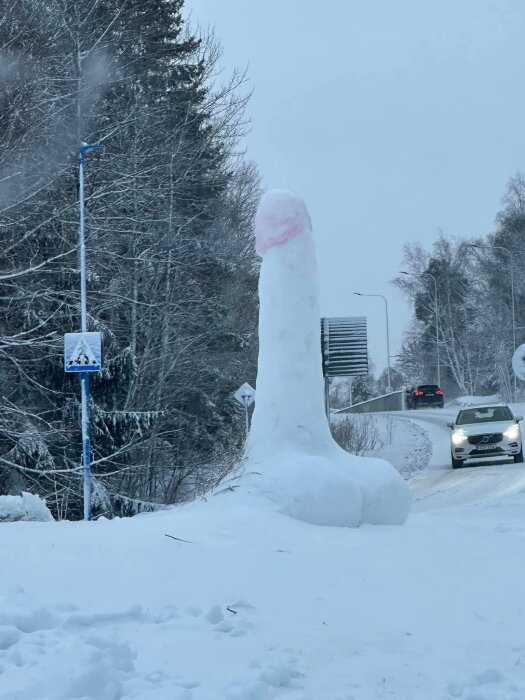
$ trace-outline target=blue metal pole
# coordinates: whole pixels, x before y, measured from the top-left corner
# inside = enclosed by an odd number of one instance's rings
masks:
[[[79,206],[80,214],[79,237],[80,269],[80,295],[81,317],[81,328],[82,332],[87,332],[87,316],[86,271],[85,231],[84,196],[84,150],[81,146],[79,150]]]
[[[92,479],[91,470],[91,448],[89,430],[89,402],[90,398],[89,387],[89,372],[80,372],[81,386],[82,427],[82,445],[83,467],[83,488],[84,510],[84,519],[88,521],[92,519],[91,512]]]
[[[83,471],[83,480],[84,520],[91,520],[91,494],[92,490],[91,459],[91,449],[89,431],[89,373],[83,371],[80,376],[81,382],[81,416]],[[79,153],[79,205],[80,215],[79,238],[80,262],[80,294],[81,316],[81,332],[87,332],[86,266],[85,243],[84,187],[84,149],[80,146]]]

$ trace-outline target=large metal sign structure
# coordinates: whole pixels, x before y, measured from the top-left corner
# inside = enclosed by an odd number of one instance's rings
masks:
[[[321,318],[321,337],[323,372],[325,378],[346,376],[351,377],[368,375],[367,322],[366,317],[343,317],[339,318]]]
[[[330,379],[336,377],[350,377],[350,398],[352,389],[351,382],[353,377],[368,375],[367,321],[365,317],[349,317],[329,318],[323,317],[321,321],[321,333],[322,365],[325,387],[325,408],[329,424],[330,422]]]

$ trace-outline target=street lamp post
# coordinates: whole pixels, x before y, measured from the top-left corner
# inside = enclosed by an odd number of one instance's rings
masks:
[[[432,278],[434,285],[434,309],[435,315],[436,337],[436,351],[437,373],[437,382],[438,386],[441,386],[440,359],[439,334],[439,313],[438,302],[437,281],[435,276],[431,273],[428,272],[419,273],[422,277],[424,275]],[[411,275],[411,273],[405,271],[401,271],[400,274]]]
[[[81,329],[83,333],[87,332],[87,303],[85,229],[84,175],[84,158],[87,153],[104,147],[100,144],[82,144],[78,149],[79,167],[79,239],[80,263],[80,297],[81,319]],[[91,467],[91,449],[89,429],[89,372],[80,372],[81,386],[81,418],[82,440],[83,476],[83,496],[84,502],[83,507],[85,520],[91,520],[91,496],[92,490]]]
[[[389,323],[388,304],[387,300],[384,295],[378,294],[369,294],[354,292],[354,294],[359,296],[376,297],[383,299],[385,305],[386,327],[387,356],[387,378],[389,390],[391,387],[391,378],[390,355]]]
[[[515,296],[514,273],[512,262],[512,251],[504,246],[495,245],[493,246],[477,244],[466,244],[470,247],[481,249],[486,249],[493,250],[498,249],[504,251],[509,257],[509,265],[511,285],[511,303],[512,325],[513,347],[513,353],[516,349],[516,329],[515,306]],[[517,398],[517,379],[514,373],[514,402]]]

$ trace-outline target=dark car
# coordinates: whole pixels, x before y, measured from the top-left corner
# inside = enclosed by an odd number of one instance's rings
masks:
[[[430,406],[439,408],[443,408],[444,404],[444,397],[443,392],[438,385],[432,384],[421,384],[406,390],[406,407],[409,409],[416,409],[425,406]]]

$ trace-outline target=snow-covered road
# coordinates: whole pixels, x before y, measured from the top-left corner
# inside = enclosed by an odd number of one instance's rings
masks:
[[[458,408],[446,407],[442,410],[434,409],[398,412],[394,415],[399,419],[410,420],[426,430],[432,444],[432,454],[426,469],[416,474],[410,481],[414,500],[413,511],[420,511],[483,502],[516,492],[525,487],[525,464],[515,464],[508,460],[498,459],[468,462],[468,465],[456,470],[451,469],[450,448],[450,429],[445,425],[456,417]],[[515,413],[522,414],[525,406],[517,404]]]

